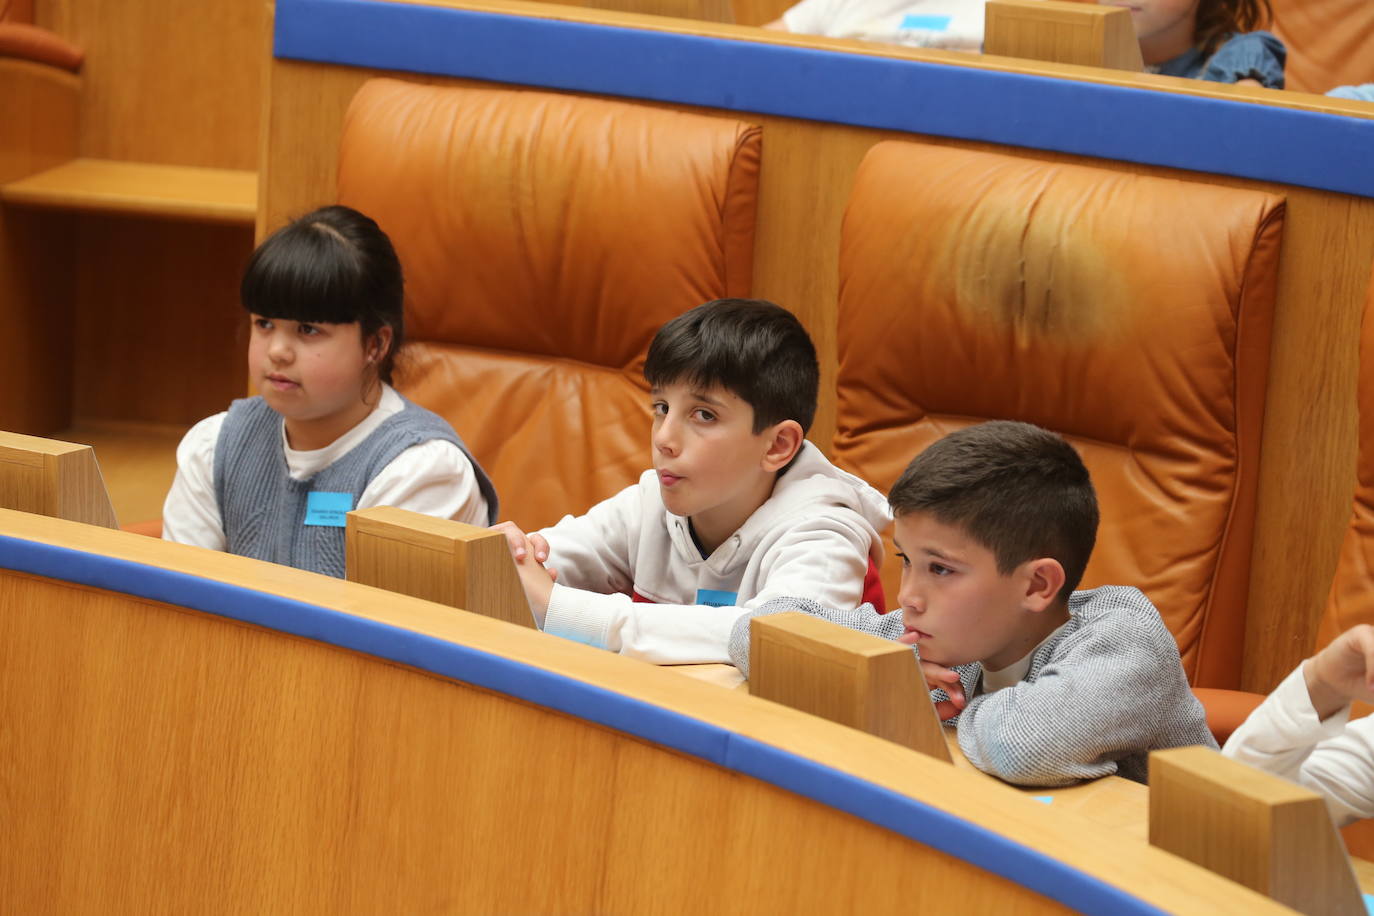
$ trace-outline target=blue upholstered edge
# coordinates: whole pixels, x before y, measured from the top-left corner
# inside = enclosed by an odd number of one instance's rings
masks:
[[[1008,879],[1084,913],[1156,914],[1162,911],[1069,866],[922,802],[720,727],[530,665],[410,631],[276,595],[112,557],[0,535],[0,567],[184,607],[345,648],[431,672],[596,723],[692,755],[857,816]]]
[[[610,95],[934,135],[1227,175],[1374,197],[1374,120],[1140,89],[902,59],[376,0],[277,0],[274,49],[277,57]]]

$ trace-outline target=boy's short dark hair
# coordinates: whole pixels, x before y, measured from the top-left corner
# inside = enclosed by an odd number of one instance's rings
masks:
[[[1064,601],[1080,582],[1094,545],[1100,515],[1089,473],[1075,449],[1058,434],[1027,423],[994,420],[959,430],[941,439],[913,459],[892,489],[888,500],[896,516],[925,511],[943,524],[957,526],[996,556],[998,572],[1005,576],[1026,560],[1042,557],[1054,557],[1064,568],[1066,580],[1057,598]]]
[[[681,381],[706,388],[721,386],[750,404],[754,412],[754,434],[788,418],[799,423],[805,434],[815,417],[820,373],[815,348],[805,329],[791,312],[766,300],[720,299],[705,303],[669,321],[656,334],[650,346],[644,368],[644,377],[654,389]]]

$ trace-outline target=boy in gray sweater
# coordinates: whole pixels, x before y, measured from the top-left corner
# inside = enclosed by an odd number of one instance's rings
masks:
[[[935,443],[911,462],[888,497],[896,518],[894,539],[903,565],[899,613],[881,614],[868,604],[851,611],[824,608],[805,598],[774,600],[737,622],[731,638],[731,659],[748,676],[749,617],[798,610],[914,647],[941,717],[957,729],[960,749],[977,768],[1017,785],[1058,786],[1114,773],[1144,783],[1150,750],[1198,744],[1216,748],[1201,706],[1188,687],[1174,639],[1149,600],[1136,588],[1111,586],[1075,592],[1094,546],[1099,511],[1090,477],[1077,452],[1057,434],[1023,423],[996,421],[962,429]]]

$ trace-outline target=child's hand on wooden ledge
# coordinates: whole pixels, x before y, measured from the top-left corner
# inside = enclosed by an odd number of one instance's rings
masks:
[[[536,558],[539,554],[539,547],[534,543],[533,538],[522,537],[522,548],[517,552],[513,549],[518,574],[533,616],[538,626],[542,631],[553,586],[558,575],[555,570],[545,568]],[[543,545],[543,555],[547,558],[547,545]]]
[[[513,557],[518,561],[525,557],[527,549],[533,555],[535,560],[542,564],[549,558],[549,547],[546,540],[538,533],[527,535],[514,523],[510,521],[503,521],[489,528],[489,530],[501,532],[505,535]]]

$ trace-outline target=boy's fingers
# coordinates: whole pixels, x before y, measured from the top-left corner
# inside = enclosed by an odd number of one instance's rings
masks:
[[[550,577],[551,581],[556,583],[558,578],[558,574],[556,569],[548,567],[546,567],[546,571],[547,571]]]
[[[951,701],[947,700],[935,704],[935,708],[938,716],[941,721],[945,721],[959,714],[961,708]]]
[[[536,559],[542,563],[548,559],[549,553],[549,547],[545,538],[535,532],[529,536],[529,540],[534,550]]]

